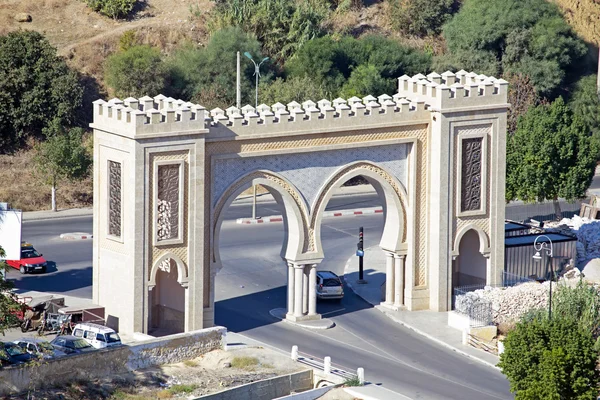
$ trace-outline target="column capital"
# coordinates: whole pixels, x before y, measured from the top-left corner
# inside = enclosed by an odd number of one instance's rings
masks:
[[[298,269],[304,269],[305,265],[306,264],[292,263],[293,268]]]
[[[394,258],[397,259],[404,259],[406,258],[406,254],[394,254]]]

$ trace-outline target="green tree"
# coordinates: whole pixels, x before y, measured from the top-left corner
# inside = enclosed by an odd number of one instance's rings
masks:
[[[585,126],[578,116],[574,116],[560,97],[552,103],[531,108],[519,121],[516,132],[508,138],[507,149],[506,201],[518,199],[529,202],[553,200],[557,219],[561,216],[558,198],[564,198],[570,201],[584,197],[594,175],[598,150],[597,146],[586,132]]]
[[[57,56],[56,51],[41,34],[31,31],[16,31],[0,37],[0,153],[9,150],[29,135],[41,136],[43,129],[54,123],[69,125],[75,123],[76,113],[81,108],[83,90],[76,73],[69,68],[63,59]]]
[[[13,327],[19,323],[16,313],[21,309],[21,305],[17,302],[16,297],[12,291],[14,285],[5,279],[5,274],[8,269],[8,265],[3,261],[1,259],[7,255],[4,250],[0,245],[0,326],[0,332],[3,336],[6,330]]]
[[[213,32],[231,26],[239,27],[255,36],[263,45],[264,52],[269,56],[277,60],[281,61],[293,54],[309,40],[323,35],[325,31],[322,26],[323,22],[330,12],[330,6],[327,1],[319,0],[296,1],[292,0],[224,0],[217,3],[212,11],[209,23]]]
[[[596,362],[599,354],[594,348],[594,339],[589,331],[581,328],[573,317],[565,318],[555,316],[551,321],[540,313],[534,317],[521,320],[508,335],[504,342],[505,350],[498,365],[509,380],[511,388],[517,400],[553,400],[570,399],[593,400],[597,398],[600,378],[596,369]]]
[[[381,78],[387,81],[388,90],[395,91],[396,79],[404,74],[414,75],[414,74],[426,72],[430,69],[431,59],[429,55],[402,45],[397,41],[378,35],[368,35],[360,39],[345,36],[338,40],[328,36],[309,41],[286,65],[288,75],[294,77],[309,77],[335,96],[340,94],[342,88],[355,69],[360,65],[369,65],[376,69]],[[364,76],[365,68],[361,68],[362,72]]]
[[[36,145],[34,161],[36,170],[45,181],[52,186],[52,210],[56,212],[56,187],[58,182],[68,179],[73,180],[82,179],[88,176],[92,160],[88,152],[83,143],[83,136],[84,132],[82,128],[73,128],[65,131],[55,126],[52,134],[48,135],[47,140]]]
[[[264,83],[259,86],[259,92],[260,102],[269,105],[279,102],[283,104],[287,104],[293,101],[300,103],[309,100],[316,102],[322,99],[331,97],[324,89],[308,77],[294,77],[286,80],[279,78],[270,83]]]
[[[571,98],[568,103],[569,106],[575,115],[579,116],[583,121],[587,130],[592,136],[597,143],[600,143],[600,94],[597,87],[597,75],[589,75],[581,79],[576,83]]]
[[[116,96],[121,98],[132,97],[141,97],[147,95],[154,96],[163,92],[167,84],[168,71],[159,50],[155,48],[145,45],[131,46],[127,50],[118,52],[110,56],[105,63],[105,78],[107,83],[114,91]]]
[[[530,77],[538,93],[543,96],[552,96],[565,79],[567,72],[586,54],[586,46],[573,32],[562,16],[557,6],[544,0],[471,0],[464,2],[459,12],[444,26],[443,35],[446,40],[449,53],[437,62],[438,66],[451,66],[458,69],[471,70],[490,75],[509,73],[519,73]]]
[[[91,9],[104,15],[114,19],[123,18],[127,17],[134,7],[136,3],[136,0],[85,0],[88,5]]]
[[[392,27],[396,30],[407,34],[419,36],[435,35],[440,33],[442,27],[452,16],[454,12],[459,8],[456,0],[388,0],[389,6],[389,17]]]
[[[394,89],[393,83],[383,78],[377,68],[370,64],[363,64],[356,67],[342,88],[341,93],[341,97],[348,98],[355,96],[362,98],[370,94],[371,95],[378,96],[384,93],[393,93]]]
[[[507,132],[510,136],[516,131],[517,127],[518,119],[527,112],[530,108],[539,104],[540,100],[531,81],[528,77],[521,74],[512,74],[506,77],[509,83],[508,102],[511,106],[507,113]]]
[[[236,96],[236,52],[249,52],[255,59],[262,59],[260,43],[256,39],[239,28],[227,28],[216,32],[212,35],[206,47],[199,48],[191,44],[184,45],[175,52],[167,61],[172,82],[171,89],[174,97],[180,97],[187,100],[197,100],[201,99],[211,103],[200,103],[209,109],[226,104],[231,105],[235,104]],[[242,98],[244,102],[254,104],[254,65],[242,55]],[[269,63],[265,62],[261,68],[261,81],[268,81],[270,76],[269,69]],[[219,94],[216,104],[211,101],[215,92]]]

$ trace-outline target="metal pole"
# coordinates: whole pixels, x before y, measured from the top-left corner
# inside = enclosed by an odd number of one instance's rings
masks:
[[[236,104],[238,109],[241,108],[241,64],[240,53],[238,50],[237,55],[237,69],[236,90]]]
[[[549,310],[548,308],[549,316],[549,320],[551,320],[552,316],[552,290],[553,274],[554,276],[551,260],[552,262],[552,257],[550,254],[548,257],[548,263],[551,275],[550,276],[549,297],[548,303],[549,305]]]
[[[363,261],[363,257],[361,254],[359,257],[359,281],[363,281],[364,280]],[[364,249],[363,245],[364,235],[364,231],[362,225],[359,229],[359,236],[360,250]]]
[[[256,185],[253,185],[253,201],[252,214],[252,218],[255,219],[256,219]]]
[[[259,106],[258,105],[258,91],[259,73],[259,64],[258,66],[255,62],[255,68],[256,74],[255,72],[256,77],[255,90],[255,107]]]

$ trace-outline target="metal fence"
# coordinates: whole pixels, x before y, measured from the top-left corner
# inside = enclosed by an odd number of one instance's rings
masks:
[[[532,279],[503,271],[502,282],[498,284],[490,285],[483,284],[459,286],[454,288],[453,293],[453,301],[454,311],[469,317],[471,326],[475,327],[493,325],[493,308],[491,302],[480,297],[470,300],[466,299],[469,292],[485,289],[487,287],[506,287],[515,286],[522,283],[534,281]],[[459,295],[464,297],[458,300]]]
[[[539,221],[544,221],[555,220],[555,215],[554,206],[552,201],[543,202],[528,204],[520,204],[510,203],[505,206],[505,218],[509,220],[525,222],[533,219]],[[588,199],[569,203],[565,201],[560,201],[561,211],[561,218],[571,218],[575,215],[579,215],[582,203],[589,203]]]

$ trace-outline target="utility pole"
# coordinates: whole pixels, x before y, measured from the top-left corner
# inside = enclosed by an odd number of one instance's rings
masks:
[[[359,278],[356,283],[363,284],[367,283],[364,279],[363,256],[364,258],[364,231],[362,225],[359,229],[359,239],[357,245],[357,250],[356,254],[359,258]]]
[[[237,55],[237,64],[236,95],[236,106],[239,110],[241,107],[241,66],[240,68],[241,62],[240,53],[238,50]]]

